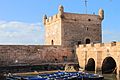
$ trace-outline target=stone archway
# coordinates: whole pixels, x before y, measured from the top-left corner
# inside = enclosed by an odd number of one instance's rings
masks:
[[[87,38],[85,41],[86,44],[90,44],[90,39]]]
[[[115,60],[111,57],[107,57],[103,60],[102,67],[102,73],[105,73],[103,74],[108,73],[116,73],[116,68],[117,66]]]
[[[95,60],[92,58],[90,58],[85,66],[85,70],[90,71],[95,71]]]

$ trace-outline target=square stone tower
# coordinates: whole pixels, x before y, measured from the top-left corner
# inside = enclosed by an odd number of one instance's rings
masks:
[[[63,6],[59,6],[58,12],[59,13],[49,18],[47,18],[46,14],[43,19],[43,21],[45,28],[46,33],[45,36],[45,45],[59,45],[68,47],[72,47],[76,45],[82,44],[97,43],[101,43],[102,41],[102,36],[101,25],[102,21],[104,18],[104,11],[101,9],[99,10],[98,15],[92,14],[82,14],[70,13],[64,12],[64,8]]]

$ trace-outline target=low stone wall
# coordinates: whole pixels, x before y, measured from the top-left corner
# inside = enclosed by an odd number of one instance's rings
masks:
[[[13,66],[20,66],[35,65],[47,64],[47,63],[51,64],[49,63],[60,63],[69,62],[73,62],[73,57],[74,59],[73,55],[74,55],[71,49],[72,48],[68,48],[60,46],[49,46],[45,45],[47,46],[33,45],[0,45],[0,67]]]

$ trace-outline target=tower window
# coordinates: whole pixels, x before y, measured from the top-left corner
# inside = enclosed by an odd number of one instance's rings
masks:
[[[52,39],[51,44],[54,45],[54,41]]]
[[[86,39],[86,44],[90,44],[90,39]]]
[[[88,27],[86,27],[87,32],[88,31]]]
[[[91,21],[91,19],[88,19],[88,21]]]

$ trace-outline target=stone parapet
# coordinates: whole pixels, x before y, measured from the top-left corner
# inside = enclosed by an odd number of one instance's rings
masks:
[[[45,45],[42,46],[38,45],[0,45],[0,67],[6,66],[10,66],[15,65],[13,66],[17,65],[16,66],[22,65],[26,66],[24,65],[32,65],[39,64],[37,65],[44,63],[61,63],[68,62],[72,61],[73,55],[73,53],[72,53],[70,48],[66,47]]]
[[[110,43],[99,43],[93,44],[95,43],[87,44],[83,44],[76,47],[79,48],[87,48],[90,47],[88,48],[92,47],[90,48],[95,47],[95,48],[100,47],[109,47],[120,46],[120,42],[112,42]]]
[[[43,20],[44,22],[43,21],[44,25],[47,25],[57,21],[61,19],[59,12],[58,14],[55,14],[55,15]]]

